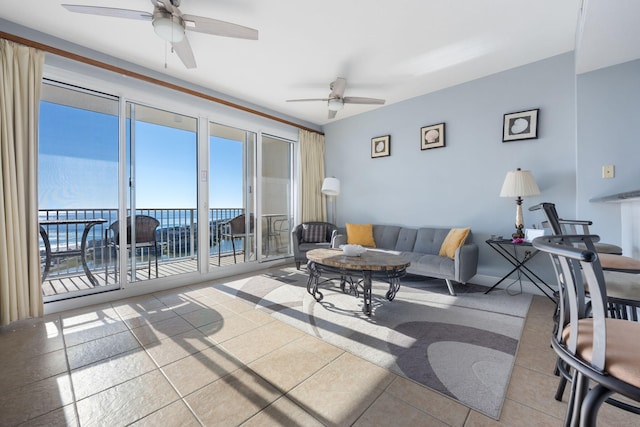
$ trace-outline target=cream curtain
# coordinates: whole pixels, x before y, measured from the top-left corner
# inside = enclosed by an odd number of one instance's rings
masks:
[[[43,315],[43,301],[40,277],[37,184],[37,136],[40,94],[44,60],[44,52],[0,38],[0,325],[5,325],[16,320]]]
[[[325,196],[321,194],[321,191],[324,178],[324,136],[320,134],[300,129],[299,136],[301,159],[301,173],[302,207],[301,218],[302,222],[313,221],[327,221]]]

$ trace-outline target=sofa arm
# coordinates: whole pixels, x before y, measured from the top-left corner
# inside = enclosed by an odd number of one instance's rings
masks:
[[[478,246],[474,243],[469,243],[463,245],[456,250],[454,262],[455,280],[460,283],[465,283],[477,273],[479,250]]]
[[[293,249],[293,253],[296,254],[299,252],[299,245],[301,237],[301,232],[302,228],[301,225],[296,225],[291,232],[292,237]]]
[[[339,234],[338,230],[334,230],[333,234],[332,235],[331,247],[334,248],[339,248],[341,244],[342,245],[346,244],[347,242],[347,236],[342,234]]]

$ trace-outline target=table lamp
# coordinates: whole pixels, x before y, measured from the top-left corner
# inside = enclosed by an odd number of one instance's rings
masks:
[[[514,238],[524,238],[523,228],[524,224],[522,206],[523,196],[530,196],[539,195],[540,191],[530,171],[518,168],[514,171],[509,171],[506,176],[500,193],[500,197],[516,197],[516,215],[515,222],[516,232],[511,236]]]
[[[323,184],[321,189],[321,193],[328,196],[332,199],[332,211],[333,215],[332,219],[332,223],[336,225],[336,202],[335,197],[340,194],[340,182],[337,178],[333,177],[328,177],[324,179]]]

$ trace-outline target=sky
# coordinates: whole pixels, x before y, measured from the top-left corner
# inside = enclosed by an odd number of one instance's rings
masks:
[[[41,105],[39,136],[39,209],[88,208],[116,208],[118,197],[118,117],[43,101]],[[135,132],[135,144],[136,200],[137,208],[196,208],[198,170],[196,166],[196,133],[143,122],[137,122]],[[242,142],[210,137],[210,208],[242,208]]]

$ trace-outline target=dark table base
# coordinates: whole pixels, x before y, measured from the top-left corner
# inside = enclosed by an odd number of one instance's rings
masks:
[[[384,280],[389,283],[389,288],[385,296],[387,300],[392,301],[400,288],[400,278],[406,274],[406,269],[400,269],[381,271],[362,270],[332,267],[328,266],[312,261],[308,261],[309,278],[307,285],[307,290],[314,298],[318,302],[323,299],[323,295],[318,289],[319,285],[328,281],[339,280],[342,292],[354,294],[354,296],[359,297],[361,287],[363,296],[363,312],[370,317],[372,306],[372,278]],[[321,276],[324,273],[334,274],[338,276],[336,279],[329,278],[321,281]],[[347,282],[350,286],[347,288]]]

